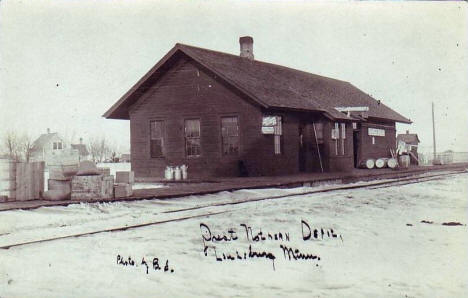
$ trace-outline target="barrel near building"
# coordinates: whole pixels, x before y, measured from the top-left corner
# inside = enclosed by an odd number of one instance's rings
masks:
[[[16,197],[16,162],[10,159],[0,159],[0,200],[9,201],[14,201]]]
[[[408,168],[410,164],[410,159],[409,155],[403,155],[399,156],[399,164],[401,168]]]

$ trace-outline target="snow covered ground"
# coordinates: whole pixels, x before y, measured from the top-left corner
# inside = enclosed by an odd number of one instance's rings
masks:
[[[20,210],[0,212],[0,246],[22,242],[153,222],[169,222],[116,232],[107,232],[15,247],[6,250],[0,249],[0,297],[224,297],[376,297],[468,297],[468,271],[468,173],[439,180],[386,188],[345,190],[222,206],[208,206],[215,202],[235,202],[268,196],[300,193],[314,188],[244,190],[176,199],[70,205],[66,207],[51,207],[25,211]],[[289,259],[281,247],[291,248],[296,257],[301,253],[309,259]],[[122,264],[130,258],[135,261],[135,266]],[[158,258],[159,270],[153,267],[153,258]],[[201,216],[179,221],[169,221],[191,216]],[[217,215],[203,216],[214,212],[225,212]],[[245,227],[251,227],[252,232],[247,234]],[[463,225],[442,225],[451,222]],[[261,229],[260,239],[254,241]],[[274,240],[281,233],[282,240]]]

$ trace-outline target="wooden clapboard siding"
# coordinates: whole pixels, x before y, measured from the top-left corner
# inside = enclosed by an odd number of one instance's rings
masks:
[[[331,138],[331,132],[334,127],[335,123],[330,121],[325,124],[324,129],[324,139],[326,133],[326,153],[328,157],[327,170],[332,172],[343,171],[351,171],[354,167],[354,162],[353,157],[354,152],[353,145],[353,130],[352,125],[349,121],[345,123],[346,126],[345,151],[344,155],[342,154],[341,141],[342,140],[335,140]],[[335,142],[339,141],[338,142],[338,156],[336,153]],[[340,128],[340,135],[341,133],[341,126]],[[344,122],[337,122],[338,123],[344,123]]]
[[[374,158],[391,157],[390,149],[395,149],[396,143],[396,133],[395,122],[387,122],[389,123],[382,122],[378,123],[376,122],[370,122],[361,124],[360,143],[360,154],[361,160],[369,158]],[[368,136],[368,128],[376,128],[385,130],[385,137],[375,136],[375,144],[372,144],[372,136]]]
[[[274,155],[273,135],[261,135],[261,121],[264,111],[244,98],[235,90],[192,61],[185,59],[181,59],[155,84],[146,91],[135,105],[130,108],[132,169],[138,177],[147,176],[162,177],[166,166],[187,164],[189,168],[189,175],[201,177],[212,176],[238,176],[238,160],[243,160],[251,175],[272,175],[294,173],[298,171],[298,137],[297,132],[298,116],[294,114],[283,114],[283,155]],[[237,116],[240,130],[240,155],[223,156],[221,145],[221,120],[222,116]],[[200,119],[201,135],[201,157],[185,157],[184,119]],[[164,158],[150,158],[149,129],[150,120],[165,120]]]
[[[354,156],[352,120],[359,123],[358,160],[388,156],[390,148],[394,148],[395,136],[395,122],[411,123],[411,121],[382,104],[347,82],[324,77],[268,63],[242,58],[238,56],[177,44],[174,48],[110,109],[105,113],[105,117],[115,119],[130,119],[132,167],[138,177],[145,176],[162,177],[166,165],[189,165],[189,176],[225,176],[238,175],[237,162],[242,159],[251,175],[293,174],[300,171],[335,171],[347,171],[353,168]],[[238,116],[240,132],[240,152],[238,156],[222,156],[220,124],[222,116]],[[185,158],[184,119],[200,119],[201,133],[201,156],[196,158]],[[261,134],[261,118],[264,113],[283,116],[282,154],[274,155],[274,136]],[[150,120],[165,120],[164,157],[150,158]],[[334,122],[329,119],[335,119],[339,123],[346,123],[345,153],[341,148],[341,140],[335,141],[330,137]],[[336,107],[351,107],[364,106],[369,108],[366,120],[337,112]],[[317,146],[309,127],[315,121],[323,121],[323,143]],[[376,144],[372,144],[372,139],[365,130],[370,126],[386,125],[386,137],[376,137]],[[303,132],[305,125],[307,131],[302,148],[299,142],[299,130]],[[339,154],[334,148],[338,142]],[[318,151],[320,149],[321,165]]]

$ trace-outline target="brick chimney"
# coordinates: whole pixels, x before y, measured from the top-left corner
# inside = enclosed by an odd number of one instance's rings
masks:
[[[240,49],[240,57],[246,58],[250,60],[254,60],[253,49],[253,38],[249,36],[239,37]]]

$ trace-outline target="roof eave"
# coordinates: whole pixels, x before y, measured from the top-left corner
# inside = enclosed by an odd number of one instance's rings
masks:
[[[377,120],[384,120],[394,122],[409,124],[410,124],[414,123],[409,119],[405,118],[398,119],[390,118],[377,117],[373,116],[369,116],[369,118]]]
[[[102,116],[108,119],[121,119],[128,120],[129,118],[128,110],[124,111],[118,111],[127,100],[130,97],[157,71],[178,51],[180,51],[204,67],[212,72],[217,76],[240,91],[247,96],[253,100],[261,106],[265,108],[271,107],[250,93],[227,78],[223,75],[201,61],[195,55],[191,55],[189,51],[185,50],[183,45],[177,43],[173,48],[134,85],[113,105]]]
[[[111,107],[111,108],[106,111],[102,116],[108,119],[123,119],[128,120],[129,118],[128,111],[122,113],[122,111],[117,111],[126,100],[137,90],[165,63],[180,49],[177,43],[165,56],[161,59],[142,77],[115,103]]]

